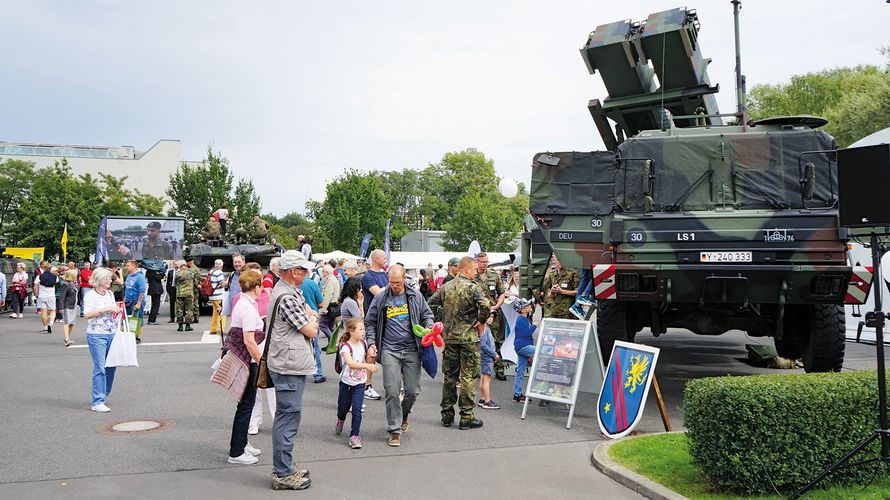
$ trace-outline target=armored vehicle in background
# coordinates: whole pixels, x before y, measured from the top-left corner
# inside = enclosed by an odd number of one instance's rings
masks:
[[[220,259],[224,262],[223,269],[226,273],[234,271],[232,260],[234,255],[239,254],[243,255],[246,262],[255,262],[261,265],[263,269],[267,269],[272,258],[280,256],[279,250],[273,245],[239,244],[225,243],[221,240],[210,240],[210,241],[193,244],[188,247],[186,255],[193,258],[196,266],[200,268],[203,276],[213,268],[216,259]],[[209,307],[209,297],[202,293],[199,297],[199,306],[203,308]]]
[[[835,141],[817,128],[827,122],[817,117],[782,117],[748,123],[744,115],[743,78],[738,78],[740,102],[737,114],[720,115],[707,74],[708,59],[702,57],[698,41],[699,21],[695,11],[681,8],[650,15],[645,22],[622,21],[597,27],[580,51],[591,75],[598,70],[610,95],[605,101],[591,100],[588,107],[608,151],[541,153],[534,157],[529,209],[523,246],[525,292],[531,294],[540,285],[552,251],[566,267],[591,270],[597,304],[596,318],[603,357],[608,357],[614,340],[632,340],[645,327],[657,336],[676,326],[703,335],[718,335],[732,329],[745,330],[750,336],[773,336],[779,356],[803,360],[806,372],[840,370],[844,358],[845,334],[843,306],[853,272],[847,261],[847,234],[838,226]],[[724,117],[735,117],[735,125],[723,125]]]

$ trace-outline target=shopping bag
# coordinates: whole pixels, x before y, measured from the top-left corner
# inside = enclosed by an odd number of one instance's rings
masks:
[[[431,378],[435,379],[438,368],[438,361],[434,345],[430,345],[422,348],[421,357],[421,365]]]
[[[135,314],[127,317],[127,322],[130,333],[131,332],[136,336],[141,335],[142,325],[142,321],[140,317]]]
[[[131,366],[138,367],[136,341],[135,334],[129,331],[129,322],[122,321],[117,333],[115,333],[106,356],[105,367],[120,367]]]
[[[330,338],[328,339],[328,343],[325,350],[325,354],[333,354],[337,353],[337,349],[339,337],[343,327],[342,323],[337,326],[337,327],[331,334]]]
[[[228,352],[223,358],[219,366],[214,372],[211,378],[211,381],[220,385],[227,389],[232,396],[239,402],[242,398],[249,376],[249,369],[247,365],[232,352]]]

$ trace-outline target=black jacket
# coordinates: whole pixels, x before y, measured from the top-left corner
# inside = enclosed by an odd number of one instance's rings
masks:
[[[382,311],[390,294],[390,286],[387,286],[374,297],[364,319],[367,342],[370,346],[372,342],[377,348],[379,361],[382,350],[382,339],[386,324],[386,318]],[[407,297],[410,325],[419,324],[426,328],[430,328],[433,323],[433,313],[423,296],[413,288],[405,286],[405,292]],[[421,339],[415,336],[418,352],[422,351]]]

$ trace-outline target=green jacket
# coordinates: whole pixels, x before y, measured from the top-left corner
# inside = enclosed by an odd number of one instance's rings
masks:
[[[462,275],[458,275],[453,280],[439,288],[429,300],[429,305],[434,311],[438,308],[442,308],[444,328],[443,339],[446,343],[454,343],[459,344],[479,342],[479,332],[473,325],[477,323],[484,323],[490,315],[490,307],[479,285]]]

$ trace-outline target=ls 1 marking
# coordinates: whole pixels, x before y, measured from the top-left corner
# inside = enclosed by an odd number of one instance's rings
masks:
[[[677,241],[695,241],[695,233],[677,233],[676,235],[677,237]]]

